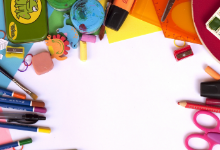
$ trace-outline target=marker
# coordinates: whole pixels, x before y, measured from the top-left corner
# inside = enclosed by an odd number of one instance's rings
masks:
[[[220,113],[220,107],[212,106],[210,105],[200,104],[188,102],[178,102],[178,106],[179,105],[183,107],[192,109],[203,110],[209,111],[213,112]]]
[[[13,109],[25,111],[36,112],[42,113],[46,113],[47,112],[46,108],[39,107],[25,106],[12,104],[4,103],[0,103],[0,107],[5,108]]]
[[[24,100],[13,98],[4,97],[0,97],[0,102],[13,104],[20,105],[28,106],[39,107],[44,107],[45,105],[45,103],[43,102],[34,101],[28,100]]]
[[[219,81],[215,81],[213,82],[202,82],[200,86],[200,95],[204,97],[213,98],[220,99],[220,83]]]
[[[30,138],[28,139],[22,140],[15,142],[10,143],[2,145],[0,145],[0,150],[2,150],[12,148],[19,146],[20,146],[32,143],[32,139]]]
[[[24,94],[22,94],[12,91],[6,89],[0,88],[0,93],[2,93],[6,95],[10,96],[21,99],[26,99],[26,95]]]
[[[206,104],[209,105],[220,105],[220,100],[218,99],[213,99],[207,98],[206,100]]]
[[[49,128],[36,127],[32,126],[25,125],[13,124],[10,123],[0,122],[0,127],[3,128],[13,129],[27,131],[35,132],[46,133],[51,133],[51,129]]]

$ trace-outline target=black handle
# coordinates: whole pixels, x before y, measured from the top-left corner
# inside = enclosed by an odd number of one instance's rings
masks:
[[[6,71],[0,66],[0,72],[10,79],[11,80],[15,79]]]

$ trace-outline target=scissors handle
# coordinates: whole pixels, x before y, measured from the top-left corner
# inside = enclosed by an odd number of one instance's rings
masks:
[[[211,149],[215,146],[213,145],[216,145],[216,143],[210,140],[206,135],[196,134],[192,134],[188,136],[185,141],[185,147],[189,150],[194,150],[194,149],[190,147],[188,143],[190,142],[188,141],[192,138],[199,138],[204,140],[208,142],[209,146],[209,149],[207,150],[213,150]]]
[[[193,118],[193,121],[194,123],[198,128],[202,130],[206,133],[211,132],[215,132],[219,133],[220,131],[219,129],[220,125],[220,121],[218,117],[214,114],[210,112],[206,111],[199,111],[197,112],[196,112]],[[203,114],[208,115],[215,119],[217,123],[216,127],[214,128],[209,129],[209,128],[204,127],[199,124],[196,119],[197,119],[197,117],[201,114]]]

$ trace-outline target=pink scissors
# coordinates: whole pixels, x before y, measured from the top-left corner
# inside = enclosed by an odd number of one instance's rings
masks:
[[[200,111],[196,112],[193,118],[193,121],[194,123],[197,127],[205,132],[206,133],[202,135],[200,134],[192,134],[187,137],[185,141],[185,145],[188,150],[195,150],[191,148],[188,144],[189,140],[192,138],[200,138],[208,142],[209,144],[209,149],[207,150],[212,150],[212,149],[215,145],[220,144],[220,128],[219,130],[220,125],[220,121],[218,117],[212,113],[207,111]],[[203,114],[208,115],[212,117],[216,120],[217,124],[217,126],[216,127],[211,129],[207,128],[204,127],[199,124],[196,119],[200,114]]]

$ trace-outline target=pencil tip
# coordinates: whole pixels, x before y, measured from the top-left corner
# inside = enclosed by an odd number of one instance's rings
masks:
[[[38,97],[36,94],[32,93],[30,95],[35,101]]]
[[[178,105],[180,105],[180,102],[178,102]]]

